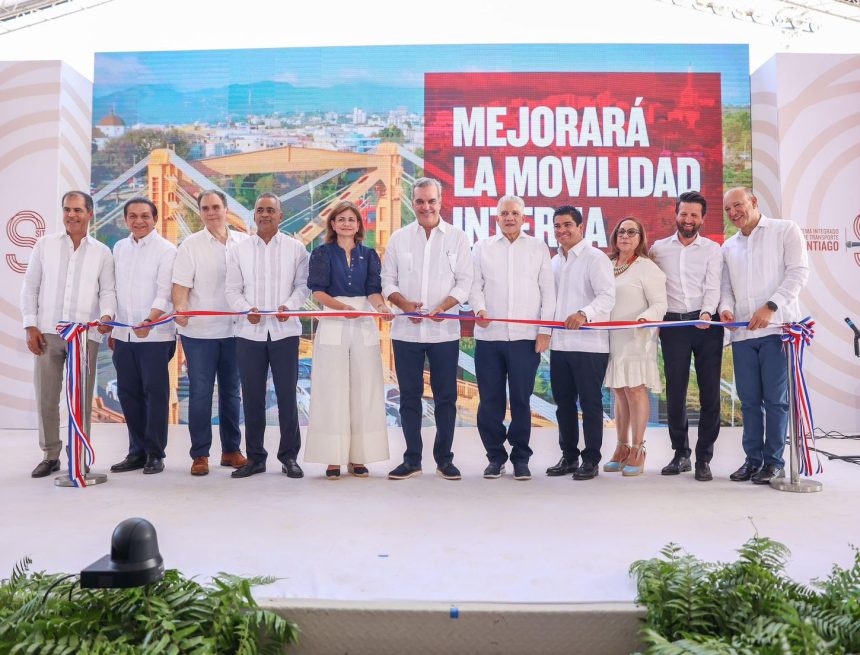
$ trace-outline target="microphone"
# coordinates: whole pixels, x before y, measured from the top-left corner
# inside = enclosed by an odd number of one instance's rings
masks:
[[[860,357],[860,331],[854,323],[850,318],[847,317],[844,319],[847,324],[852,330],[854,334],[854,349],[856,357]]]

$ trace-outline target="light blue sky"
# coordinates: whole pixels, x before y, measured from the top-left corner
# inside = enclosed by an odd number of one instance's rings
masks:
[[[95,94],[139,84],[170,84],[184,91],[223,86],[230,83],[250,83],[268,80],[284,81],[299,87],[330,87],[342,84],[362,84],[422,88],[424,72],[559,72],[718,72],[722,74],[723,104],[744,105],[749,104],[749,75],[748,46],[736,44],[721,45],[519,44],[512,45],[365,46],[359,47],[297,48],[97,53],[95,64]]]

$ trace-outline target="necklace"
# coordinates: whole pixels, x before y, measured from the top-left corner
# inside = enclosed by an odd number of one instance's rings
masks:
[[[613,270],[614,272],[614,276],[616,277],[624,273],[637,258],[635,254],[626,264],[620,265],[615,265]]]

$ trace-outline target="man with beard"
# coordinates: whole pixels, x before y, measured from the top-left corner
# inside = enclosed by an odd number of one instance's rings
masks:
[[[688,420],[686,406],[691,357],[694,361],[701,405],[696,446],[695,480],[712,481],[709,464],[720,428],[719,392],[723,343],[723,327],[699,325],[669,328],[660,331],[665,373],[669,432],[674,454],[670,463],[661,470],[662,475],[677,475],[691,470]],[[722,261],[719,244],[699,234],[707,209],[706,199],[695,190],[680,194],[675,208],[676,234],[654,242],[651,253],[655,261],[667,277],[668,311],[664,317],[666,321],[710,320],[717,315],[717,306],[719,302]]]

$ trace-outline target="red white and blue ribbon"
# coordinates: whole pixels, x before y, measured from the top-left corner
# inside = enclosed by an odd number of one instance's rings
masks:
[[[68,441],[69,477],[76,487],[86,487],[86,468],[95,462],[95,454],[88,435],[84,428],[84,422],[88,368],[87,331],[98,322],[86,323],[60,322],[57,326],[57,332],[67,343],[66,372],[66,397],[69,417]]]
[[[815,448],[814,423],[809,395],[803,371],[803,360],[805,348],[810,345],[814,336],[814,323],[809,316],[800,321],[782,326],[783,332],[781,338],[788,352],[789,366],[792,372],[790,383],[794,387],[790,390],[794,399],[794,413],[789,418],[793,423],[799,461],[798,472],[806,476],[822,472],[823,468]],[[813,450],[815,454],[815,467],[813,472]]]
[[[729,323],[714,321],[690,320],[688,321],[621,321],[589,322],[578,329],[583,330],[615,330],[635,328],[670,328],[702,325],[728,327],[746,327],[749,322],[735,322]],[[423,313],[394,313],[394,318],[412,318],[456,320],[470,322],[483,321],[530,325],[555,329],[566,329],[564,321],[506,318],[483,318],[472,315],[439,313],[432,317]],[[387,315],[378,312],[353,310],[346,311],[292,310],[283,312],[276,310],[257,310],[254,314],[277,317],[334,318],[359,317],[383,318]],[[249,311],[236,312],[230,311],[200,311],[176,312],[163,315],[154,321],[138,325],[133,325],[112,321],[89,324],[94,325],[100,324],[116,327],[136,329],[147,329],[168,323],[179,317],[211,317],[244,316],[253,313]]]

